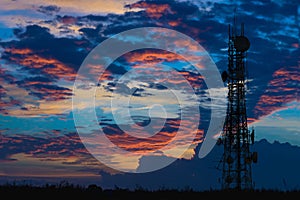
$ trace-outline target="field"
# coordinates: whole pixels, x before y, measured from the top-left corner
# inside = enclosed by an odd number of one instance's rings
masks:
[[[167,200],[168,199],[207,199],[219,197],[224,198],[224,197],[261,198],[266,198],[285,199],[294,198],[300,195],[300,191],[298,190],[289,191],[271,190],[263,190],[265,189],[246,191],[233,191],[235,190],[227,191],[219,190],[199,191],[195,191],[190,189],[182,190],[176,190],[162,189],[153,191],[147,190],[140,188],[133,190],[122,189],[117,187],[113,189],[103,189],[96,185],[90,185],[87,187],[82,187],[77,185],[67,184],[49,185],[39,186],[25,185],[5,184],[0,186],[0,194],[5,195],[14,196],[23,197],[21,198],[30,197],[46,197],[44,198],[53,197],[62,197],[62,195],[69,195],[73,197],[80,198],[95,197],[101,199],[122,199],[126,198],[133,199],[147,199],[151,198],[156,200],[161,199]]]

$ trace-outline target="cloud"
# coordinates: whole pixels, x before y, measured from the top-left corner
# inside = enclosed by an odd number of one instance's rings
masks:
[[[136,0],[129,0],[125,1],[113,0],[112,1],[100,0],[96,2],[91,0],[85,0],[87,1],[79,0],[74,1],[64,0],[54,0],[56,1],[50,0],[33,0],[29,2],[24,0],[13,1],[7,0],[2,0],[0,6],[1,4],[1,9],[9,11],[19,11],[24,9],[28,9],[32,12],[36,11],[48,14],[48,12],[57,12],[59,11],[65,14],[79,15],[79,16],[93,13],[94,14],[99,14],[101,15],[110,13],[123,14],[125,11],[124,7],[125,3],[130,3]]]
[[[300,81],[300,75],[299,66],[284,67],[278,70],[273,73],[273,79],[269,83],[263,95],[261,95],[259,100],[256,105],[255,110],[256,116],[261,116],[268,115],[277,110],[285,108],[287,103],[294,101],[299,101],[299,97],[298,97]]]
[[[60,11],[60,7],[56,6],[57,5],[53,5],[45,6],[41,5],[37,10],[39,12],[43,13],[47,15],[53,15],[59,12]]]
[[[146,14],[151,18],[159,18],[166,14],[174,14],[171,9],[169,4],[166,3],[168,3],[167,0],[165,5],[162,0],[162,3],[157,2],[153,3],[145,1],[139,1],[139,2],[128,5],[126,7],[130,9],[138,8],[145,9]]]
[[[171,61],[180,60],[183,58],[173,53],[167,52],[158,52],[154,50],[146,50],[142,52],[135,52],[127,54],[126,57],[127,62],[139,62],[143,63],[152,62],[157,63],[163,61]]]
[[[207,48],[211,54],[220,59],[218,63],[226,65],[226,57],[219,49],[226,47],[226,37],[227,25],[218,19],[222,15],[222,19],[228,19],[229,12],[220,12],[235,6],[231,4],[216,3],[210,6],[210,15],[202,12],[192,3],[169,1],[141,1],[128,5],[127,7],[143,9],[138,12],[129,12],[122,15],[111,14],[102,16],[92,15],[83,16],[59,15],[49,22],[58,30],[71,30],[72,26],[78,26],[78,32],[82,33],[85,38],[68,38],[62,37],[58,38],[51,34],[51,30],[35,25],[28,26],[24,31],[14,30],[19,40],[1,44],[5,50],[2,58],[16,64],[23,66],[22,71],[35,76],[51,77],[53,85],[42,83],[37,84],[27,83],[22,79],[14,81],[19,83],[19,87],[24,87],[31,94],[41,98],[43,94],[53,96],[46,99],[60,99],[69,98],[70,94],[69,87],[57,85],[60,80],[68,80],[70,85],[76,76],[76,72],[84,58],[94,45],[94,41],[101,41],[111,34],[134,27],[144,26],[148,23],[161,26],[170,27],[192,36]],[[269,52],[282,58],[289,56],[289,51],[295,49],[296,41],[293,34],[283,44],[281,48],[278,47],[279,42],[284,40],[280,31],[287,27],[293,28],[293,23],[284,26],[279,20],[270,21],[269,13],[258,13],[266,7],[271,7],[278,11],[274,14],[275,19],[283,17],[282,12],[286,14],[284,20],[292,19],[293,13],[288,11],[290,4],[279,5],[275,4],[260,4],[241,2],[241,12],[248,7],[248,11],[240,17],[246,22],[247,33],[251,41],[251,48],[249,54],[249,64],[251,68],[250,74],[256,78],[251,84],[258,87],[257,92],[263,89],[264,85],[272,77],[268,75],[279,68],[280,61],[273,60],[267,63],[264,61],[265,57],[261,52]],[[140,64],[133,67],[141,68],[143,63],[149,63],[173,62],[183,60],[180,56],[166,52],[161,52],[147,50],[143,51],[130,53],[120,60],[120,64],[111,66],[105,75],[107,79],[115,78],[126,73],[128,69],[124,66],[135,61]],[[181,74],[195,87],[202,84],[202,77],[182,70]],[[259,97],[255,96],[250,102],[250,117],[252,111]],[[59,5],[54,4],[40,8],[58,11]],[[267,31],[273,31],[268,39],[263,38]],[[177,41],[177,46],[193,47]],[[267,21],[275,26],[263,26]],[[104,30],[103,23],[109,23]],[[146,94],[145,90],[138,95]],[[259,74],[267,77],[260,78]],[[58,92],[51,92],[56,88]],[[178,83],[174,79],[173,84]]]
[[[196,157],[191,160],[179,159],[170,165],[164,168],[151,173],[128,173],[112,175],[104,172],[100,172],[102,177],[101,184],[104,188],[112,188],[117,185],[118,187],[123,188],[135,189],[139,187],[150,190],[158,190],[164,188],[169,189],[184,190],[188,188],[197,191],[201,191],[220,188],[221,186],[219,181],[222,176],[222,167],[220,161],[223,151],[222,146],[215,146],[212,152],[206,157],[202,159]],[[252,169],[253,173],[252,177],[255,182],[255,189],[266,189],[283,188],[282,183],[283,179],[287,180],[288,184],[283,186],[286,190],[298,188],[299,177],[298,173],[299,163],[299,147],[291,145],[287,143],[280,143],[277,141],[270,143],[265,140],[260,140],[254,144],[254,149],[259,152],[258,163],[252,165]],[[152,162],[156,162],[167,158],[156,156],[158,157],[143,157],[140,161],[141,168]],[[282,170],[288,165],[289,170]],[[265,177],[261,175],[265,173]]]
[[[9,60],[17,59],[17,61],[20,56],[20,61],[23,61],[23,64],[27,64],[30,65],[32,61],[34,64],[34,59],[30,59],[29,54],[35,56],[35,59],[41,59],[41,62],[46,62],[43,64],[55,65],[62,70],[65,68],[72,68],[68,70],[77,70],[87,53],[78,50],[79,48],[83,48],[87,45],[87,41],[78,39],[56,38],[49,33],[49,29],[35,25],[27,26],[25,32],[22,32],[22,30],[16,29],[15,32],[20,41],[14,41],[1,43],[0,45],[9,50],[4,53],[3,57]],[[26,48],[26,52],[21,53],[19,52]],[[60,66],[61,62],[66,66],[64,67]],[[18,52],[13,52],[16,48]],[[16,55],[13,54],[16,53]],[[12,59],[9,58],[12,57]]]
[[[170,26],[187,34],[195,36],[203,45],[209,49],[211,54],[221,58],[220,64],[227,61],[221,61],[226,58],[218,49],[226,47],[226,34],[227,26],[224,22],[219,20],[220,16],[230,22],[226,15],[230,15],[230,12],[220,12],[223,10],[229,10],[235,6],[234,4],[224,4],[217,2],[212,5],[205,5],[210,7],[209,11],[199,13],[199,10],[193,3],[166,1],[140,1],[132,4],[128,4],[128,8],[137,7],[145,11],[134,12],[121,15],[100,16],[94,15],[80,16],[74,16],[68,15],[62,16],[58,16],[53,20],[66,27],[73,25],[84,27],[83,24],[92,23],[92,27],[88,28],[81,28],[80,31],[85,35],[87,39],[98,39],[98,41],[105,39],[101,35],[109,35],[133,27],[138,27],[148,23],[169,27]],[[239,17],[245,21],[247,34],[250,38],[251,42],[251,48],[249,54],[249,63],[252,65],[265,65],[264,57],[256,51],[272,51],[274,55],[288,56],[288,51],[283,51],[282,48],[293,49],[297,42],[293,33],[279,48],[278,44],[285,39],[280,31],[287,28],[294,30],[292,21],[294,13],[291,9],[292,4],[284,3],[282,5],[274,3],[268,4],[262,4],[240,1],[239,12],[246,11]],[[18,37],[21,38],[21,42],[15,42],[10,44],[21,46],[19,49],[25,49],[33,51],[34,57],[24,56],[23,61],[24,64],[39,66],[34,60],[43,63],[46,54],[52,56],[43,65],[48,63],[49,65],[43,68],[37,69],[31,69],[31,73],[43,73],[59,78],[74,77],[74,72],[68,71],[68,67],[76,70],[81,63],[77,58],[83,58],[91,47],[86,40],[76,40],[81,46],[76,46],[73,40],[64,38],[58,39],[49,34],[49,30],[33,26],[29,26],[25,33],[17,33]],[[154,55],[146,54],[152,52],[145,52],[135,57],[143,62],[152,61],[168,55],[163,53]],[[274,65],[278,65],[275,60],[266,64],[269,67],[259,68],[265,70],[265,76],[271,72]],[[42,54],[38,51],[43,51],[42,47],[37,46],[42,38],[44,40],[43,44],[49,51]],[[60,6],[56,4],[46,5],[42,8],[56,10]],[[262,12],[266,7],[273,8],[277,11],[272,13],[266,12]],[[82,44],[86,44],[86,49],[85,53],[79,53],[79,49],[84,49]],[[256,81],[261,82],[260,86],[267,83],[255,76]],[[262,36],[270,31],[272,32],[267,40]],[[285,21],[292,23],[284,24],[279,22],[283,16]],[[104,31],[103,27],[102,23],[107,23],[109,20],[109,24]],[[26,44],[36,43],[33,47],[27,48]],[[112,67],[113,73],[117,73],[119,68]],[[274,26],[265,26],[266,22],[270,23],[274,23]],[[68,54],[61,50],[68,46]],[[259,70],[251,70],[252,76]],[[8,58],[13,53],[6,52]],[[59,47],[64,45],[64,48],[54,48],[53,46]],[[18,62],[22,62],[17,58],[13,58]],[[51,39],[52,45],[47,43]],[[171,57],[166,57],[163,59],[171,59]],[[265,80],[271,79],[269,75]],[[174,19],[174,13],[178,16]],[[53,69],[52,65],[57,65]],[[63,75],[68,73],[68,77]],[[195,17],[196,12],[199,16]],[[64,54],[64,58],[60,57]],[[208,12],[213,15],[208,15]],[[214,45],[211,45],[213,40]],[[72,60],[68,59],[69,56]]]
[[[103,169],[113,173],[113,171],[100,163],[94,158],[90,154],[84,147],[78,135],[73,133],[68,134],[56,137],[43,138],[26,135],[15,135],[11,136],[0,134],[1,141],[0,144],[0,162],[3,164],[1,169],[6,171],[7,175],[14,175],[14,173],[18,173],[11,170],[6,170],[6,164],[2,162],[14,162],[17,169],[18,163],[26,162],[26,160],[34,160],[35,163],[39,165],[39,169],[46,172],[45,176],[51,176],[53,170],[51,166],[56,165],[66,169],[64,170],[66,173],[67,169],[77,168],[77,173],[81,170],[89,168],[91,171]],[[49,163],[49,167],[45,167],[45,163]],[[43,166],[49,170],[47,175],[47,170],[42,168]],[[17,156],[21,154],[24,156]],[[32,175],[38,175],[33,173]]]
[[[182,2],[168,0],[146,1],[126,1],[129,5],[124,8],[125,2],[118,1],[76,1],[35,1],[30,3],[23,1],[13,2],[1,1],[1,10],[7,10],[0,15],[6,26],[13,27],[18,23],[23,27],[14,30],[15,40],[1,41],[0,90],[0,112],[4,115],[28,117],[38,116],[45,119],[44,123],[50,123],[52,115],[59,115],[70,112],[73,106],[71,101],[73,81],[82,62],[90,51],[98,44],[107,38],[122,31],[145,26],[164,27],[179,31],[190,36],[197,41],[206,49],[221,71],[227,69],[227,61],[228,23],[233,24],[233,9],[237,7],[237,25],[245,21],[245,33],[252,45],[247,53],[247,90],[247,116],[257,122],[287,107],[291,101],[299,101],[299,51],[298,28],[296,23],[297,5],[289,1],[274,2],[240,0],[235,2],[217,1],[213,3],[203,3],[198,1]],[[178,55],[169,52],[148,49],[129,53],[116,60],[98,80],[102,83],[97,87],[96,100],[96,107],[103,109],[97,116],[110,140],[121,148],[130,152],[154,152],[158,155],[172,156],[172,152],[159,152],[160,149],[170,142],[175,137],[180,123],[176,99],[169,92],[166,84],[175,85],[178,93],[182,94],[184,110],[193,116],[194,109],[188,105],[194,105],[195,99],[184,93],[183,82],[187,81],[194,89],[200,100],[201,120],[199,127],[196,127],[196,138],[181,160],[163,171],[138,177],[125,176],[125,178],[107,176],[108,180],[124,181],[123,184],[142,183],[157,184],[157,180],[170,185],[176,182],[173,175],[182,170],[181,184],[191,184],[198,188],[198,181],[202,178],[206,180],[202,186],[207,188],[213,175],[201,173],[204,167],[200,161],[193,164],[187,164],[187,159],[192,159],[205,134],[210,121],[210,98],[205,83],[205,77],[195,71]],[[76,166],[75,173],[81,170],[95,172],[103,168],[98,161],[91,157],[76,134],[68,134],[53,122],[51,128],[47,127],[39,136],[28,136],[26,131],[17,128],[6,132],[20,135],[0,135],[0,155],[1,163],[19,163],[19,167],[7,171],[9,175],[21,172],[24,163],[56,164],[55,170],[67,173],[68,167]],[[117,92],[116,97],[125,97],[132,89],[137,92],[131,95],[132,117],[135,124],[121,124],[134,131],[132,134],[146,133],[134,125],[144,126],[151,122],[149,115],[145,115],[141,110],[148,111],[152,104],[159,104],[165,106],[168,115],[167,122],[160,132],[147,139],[133,137],[111,118],[110,100],[111,92]],[[121,167],[141,168],[145,167],[145,163],[159,160],[143,157],[131,160],[124,165],[124,158],[116,154],[109,154],[107,149],[101,149],[103,154]],[[291,139],[287,134],[294,132],[281,127],[273,128],[260,126],[257,131],[264,137],[266,131],[271,132],[280,131],[281,135],[271,135],[275,139]],[[130,81],[117,85],[116,80],[135,69],[144,79]],[[166,73],[150,68],[150,64],[154,65],[165,64],[169,76],[152,83],[145,83],[150,77],[164,77]],[[91,106],[86,104],[84,100],[92,86],[81,87],[82,101],[78,107],[84,109]],[[178,39],[174,45],[179,49],[187,48],[192,51],[197,51],[196,47]],[[189,133],[194,125],[192,117],[181,122],[185,132]],[[90,66],[90,73],[97,75],[103,68],[103,66]],[[172,147],[185,142],[187,138],[183,134]],[[154,110],[153,115],[159,120],[166,120],[161,116],[157,117],[161,113]],[[225,99],[220,99],[215,107],[222,106]],[[91,144],[100,144],[94,138],[90,138]],[[65,124],[64,119],[60,119],[57,124]],[[197,57],[187,56],[186,59],[197,59]],[[6,170],[13,165],[5,165]],[[220,90],[211,90],[217,94]],[[151,42],[155,42],[155,38],[151,38]]]
[[[180,126],[185,127],[187,132],[190,126],[192,132],[194,127],[190,125],[188,121],[181,121],[181,123],[179,119],[167,119],[162,129],[152,136],[147,138],[140,138],[134,137],[120,129],[118,125],[114,124],[110,124],[100,123],[102,126],[105,125],[103,128],[104,133],[106,133],[109,140],[119,147],[131,152],[144,153],[153,152],[159,150],[165,146],[170,143],[171,140],[175,137]],[[142,126],[138,127],[132,125],[132,128],[129,127],[125,130],[131,130],[135,135],[139,135],[139,131],[141,134],[145,134],[145,131],[149,131],[149,136],[154,131],[155,133],[155,125],[152,124],[152,128],[144,129]],[[194,139],[195,144],[199,143],[203,137],[203,133],[200,129]],[[184,144],[185,139],[183,135],[170,149],[171,148],[176,148],[176,145],[180,144]],[[159,120],[164,120],[162,119],[154,119],[156,118],[150,120],[152,121]],[[130,126],[130,124],[126,125],[126,126]],[[156,122],[158,125],[160,124]]]
[[[0,42],[3,48],[3,52],[1,56],[4,61],[1,70],[5,78],[1,80],[6,90],[1,93],[7,100],[1,99],[6,102],[1,112],[8,114],[13,114],[30,115],[31,112],[34,115],[38,114],[39,109],[41,114],[48,111],[43,111],[42,107],[47,107],[47,100],[53,110],[47,113],[59,114],[63,111],[54,111],[56,107],[63,104],[58,101],[71,98],[72,92],[71,88],[76,75],[76,71],[79,67],[86,53],[80,52],[76,49],[81,48],[85,42],[77,39],[57,38],[50,34],[49,29],[34,25],[27,27],[24,32],[18,29],[15,30],[15,34],[19,39],[19,41]],[[55,101],[58,106],[53,107]],[[71,107],[64,103],[66,108]],[[18,103],[10,100],[15,99]],[[21,92],[15,93],[16,90]]]

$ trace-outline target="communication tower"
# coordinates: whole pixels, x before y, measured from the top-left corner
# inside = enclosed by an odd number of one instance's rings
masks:
[[[228,89],[228,99],[227,112],[222,134],[217,143],[224,145],[224,150],[222,158],[222,189],[246,190],[253,188],[251,164],[257,162],[257,152],[251,152],[250,147],[254,142],[254,129],[250,132],[248,129],[246,107],[246,87],[245,83],[246,75],[246,52],[250,47],[250,43],[248,39],[244,34],[244,25],[242,22],[240,31],[237,31],[235,21],[233,26],[229,25],[228,30],[229,41],[228,42],[228,70],[222,73],[222,80],[227,83]]]

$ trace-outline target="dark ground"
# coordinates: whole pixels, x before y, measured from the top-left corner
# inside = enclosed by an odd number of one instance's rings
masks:
[[[51,185],[40,186],[24,185],[6,184],[0,186],[0,195],[10,195],[7,197],[18,196],[19,198],[34,197],[44,198],[53,197],[70,197],[83,198],[85,199],[89,197],[103,199],[147,199],[152,198],[156,200],[163,199],[163,200],[172,199],[210,199],[219,197],[220,198],[226,198],[228,197],[233,198],[235,197],[244,199],[247,198],[261,198],[266,199],[270,198],[274,199],[290,199],[294,198],[298,199],[300,196],[300,190],[290,191],[268,190],[235,191],[222,191],[218,190],[200,191],[194,191],[190,189],[182,190],[173,190],[163,189],[152,191],[136,188],[138,189],[133,190],[121,189],[123,188],[107,189],[103,190],[102,188],[96,185],[90,185],[87,187],[82,187],[69,184]]]

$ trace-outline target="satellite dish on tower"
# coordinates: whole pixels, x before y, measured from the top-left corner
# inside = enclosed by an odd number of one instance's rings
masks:
[[[236,36],[233,41],[234,41],[234,49],[235,47],[236,51],[243,52],[247,51],[250,47],[250,42],[247,37],[243,36]]]
[[[223,82],[226,82],[228,77],[228,73],[225,71],[223,71],[221,75]]]

